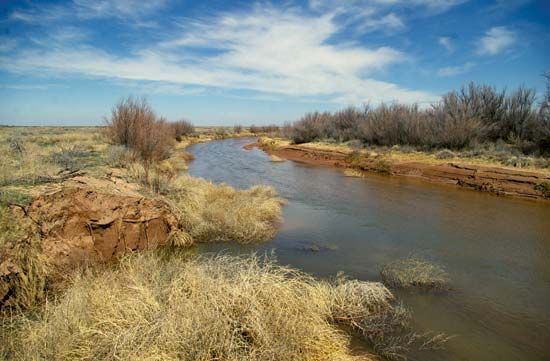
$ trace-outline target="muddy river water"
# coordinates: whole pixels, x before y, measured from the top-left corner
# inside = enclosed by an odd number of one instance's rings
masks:
[[[452,280],[452,291],[437,295],[418,292],[399,292],[398,297],[412,310],[416,329],[420,331],[436,330],[457,336],[448,343],[445,351],[425,351],[407,355],[414,360],[550,360],[550,203],[507,198],[409,179],[374,175],[363,178],[347,178],[340,170],[291,162],[271,162],[269,156],[257,149],[245,150],[242,146],[255,141],[249,138],[225,140],[193,145],[188,149],[197,157],[189,166],[189,174],[243,188],[258,184],[271,184],[288,202],[283,211],[284,221],[279,232],[272,241],[250,246],[219,244],[204,246],[205,250],[235,253],[265,252],[274,249],[278,261],[321,277],[330,277],[341,271],[360,280],[380,280],[379,271],[385,263],[399,258],[416,255],[444,266]]]

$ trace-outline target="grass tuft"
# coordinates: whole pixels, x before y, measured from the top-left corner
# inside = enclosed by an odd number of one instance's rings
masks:
[[[181,228],[189,234],[195,242],[224,241],[234,241],[242,243],[250,243],[269,239],[274,235],[277,225],[280,220],[282,200],[277,195],[273,188],[266,186],[257,186],[244,190],[238,190],[223,184],[217,185],[203,179],[182,175],[173,182],[172,191],[166,196],[173,201],[176,211],[179,216]]]
[[[418,258],[414,257],[410,257],[392,262],[384,266],[381,272],[383,282],[388,286],[394,288],[409,288],[416,287],[428,290],[435,290],[440,291],[449,289],[449,278],[447,272],[441,267]]]
[[[47,278],[49,271],[48,263],[40,248],[40,240],[37,230],[29,219],[20,216],[13,210],[8,207],[0,205],[0,311],[4,312],[8,309],[29,309],[45,299]]]

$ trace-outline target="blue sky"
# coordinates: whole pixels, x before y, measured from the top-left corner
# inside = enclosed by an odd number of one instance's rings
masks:
[[[171,119],[186,118],[198,125],[217,125],[281,123],[299,118],[303,113],[314,110],[335,110],[346,106],[396,101],[425,104],[438,100],[441,94],[474,80],[499,87],[514,88],[522,84],[542,91],[544,87],[543,72],[550,70],[550,2],[546,0],[379,0],[252,2],[245,1],[137,0],[4,1],[0,2],[0,124],[43,125],[100,125],[114,103],[125,95],[142,95],[147,97],[159,114]]]

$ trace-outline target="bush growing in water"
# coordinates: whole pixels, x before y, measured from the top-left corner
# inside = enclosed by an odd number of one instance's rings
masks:
[[[535,104],[535,91],[521,87],[514,92],[498,91],[492,87],[472,83],[458,91],[453,91],[443,96],[441,101],[425,110],[420,110],[417,105],[383,104],[375,108],[366,106],[362,109],[350,108],[333,113],[308,113],[285,131],[294,143],[302,143],[325,139],[332,139],[342,142],[358,139],[366,144],[387,146],[400,145],[408,145],[424,148],[438,148],[461,149],[475,142],[485,142],[501,140],[514,143],[525,152],[537,152],[544,155],[550,153],[550,77],[548,77],[548,88],[544,99],[537,110]]]
[[[395,261],[385,265],[381,271],[381,276],[385,284],[390,287],[399,288],[407,288],[416,287],[433,290],[443,290],[448,289],[449,278],[447,272],[439,266],[415,257]]]

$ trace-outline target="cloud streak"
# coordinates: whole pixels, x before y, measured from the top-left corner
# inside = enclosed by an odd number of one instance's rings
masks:
[[[437,72],[438,75],[444,77],[448,77],[455,76],[466,73],[472,69],[475,65],[475,63],[471,62],[467,62],[463,64],[456,66],[452,66],[440,68]]]
[[[343,30],[332,12],[319,16],[309,16],[294,8],[278,9],[273,7],[256,5],[248,12],[228,13],[199,20],[181,19],[183,25],[158,45],[150,44],[128,54],[115,55],[105,49],[83,44],[79,46],[61,44],[53,48],[45,47],[20,51],[11,59],[0,58],[0,69],[19,72],[37,72],[58,75],[70,75],[166,83],[166,89],[179,89],[178,86],[196,86],[226,89],[245,89],[264,93],[306,98],[311,97],[321,98],[329,101],[349,104],[369,101],[374,103],[383,101],[426,102],[437,98],[423,91],[406,89],[395,84],[373,79],[379,72],[392,65],[407,61],[407,56],[394,48],[384,46],[371,48],[352,44],[340,45],[330,44],[329,39]]]

